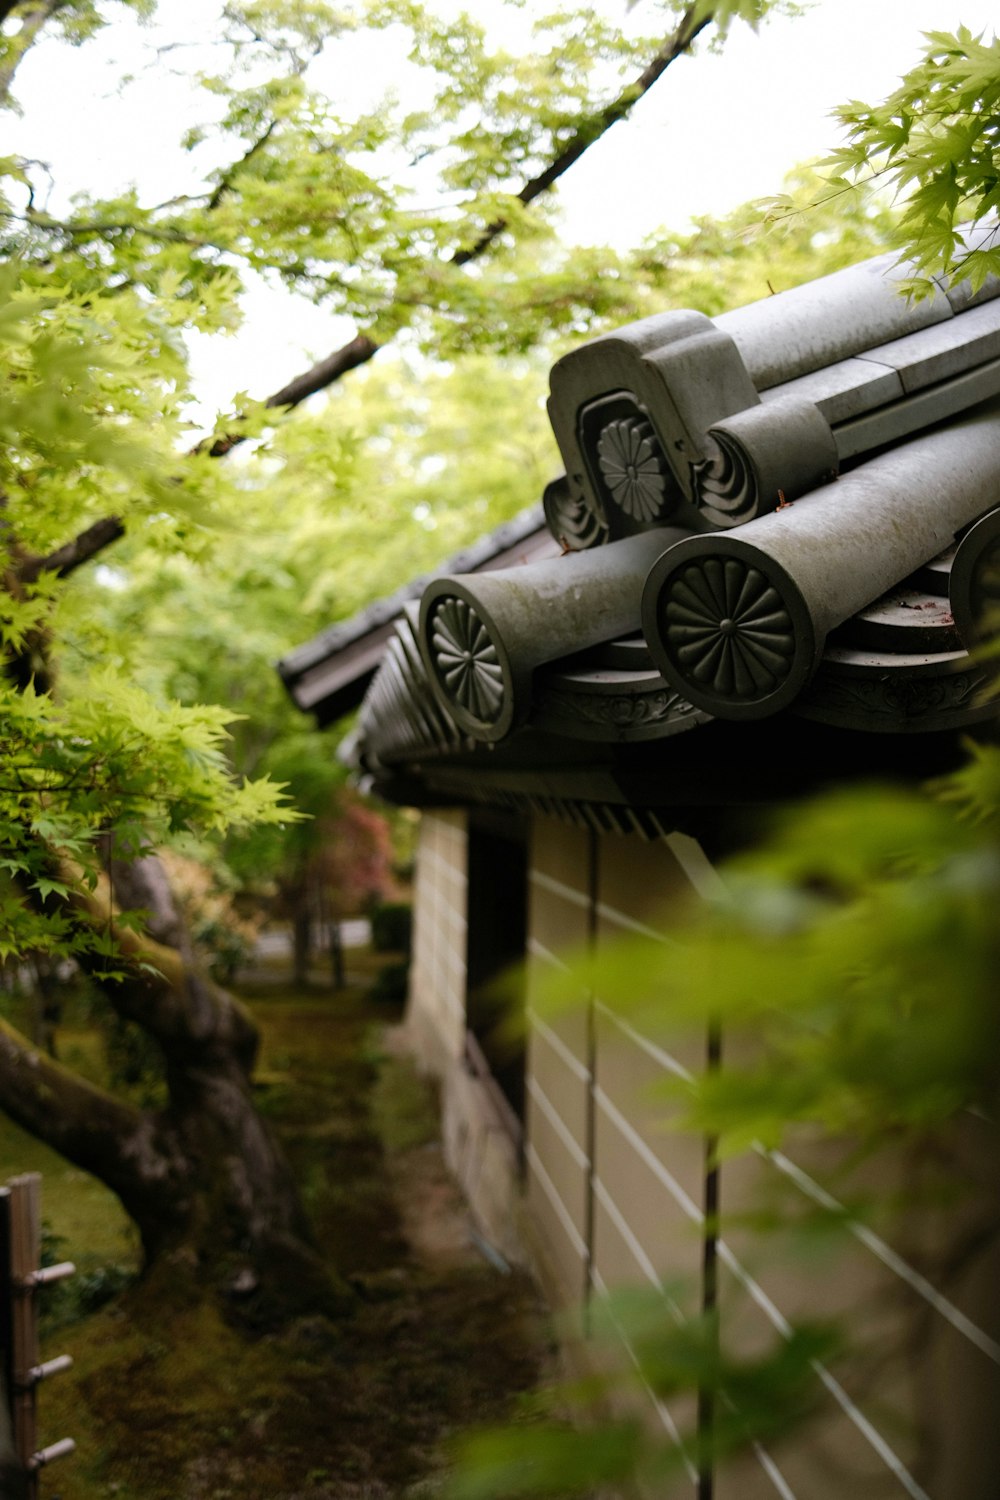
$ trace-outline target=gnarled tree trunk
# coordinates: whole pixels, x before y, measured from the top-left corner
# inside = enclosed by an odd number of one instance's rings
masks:
[[[73,917],[115,937],[125,977],[110,982],[96,957],[79,959],[120,1017],[135,1024],[157,1043],[163,1057],[168,1103],[160,1111],[142,1110],[74,1074],[0,1019],[0,1105],[12,1119],[113,1190],[139,1229],[147,1268],[167,1260],[249,1297],[257,1290],[274,1313],[304,1305],[338,1309],[352,1296],[317,1253],[285,1156],[252,1099],[250,1078],[258,1048],[258,1032],[247,1010],[200,968],[160,861],[153,854],[127,864],[110,861],[110,873],[90,889],[68,857],[49,847],[45,864],[70,894],[62,898]],[[66,577],[122,535],[122,524],[112,519],[92,526],[44,559],[11,544],[1,587],[16,600],[42,571]],[[19,651],[6,650],[0,670],[21,691],[50,694],[54,687],[49,636],[45,628],[28,631]],[[148,912],[147,932],[138,932],[118,919],[124,909]],[[25,900],[40,899],[28,889]]]
[[[77,912],[115,934],[128,971],[122,980],[103,980],[95,960],[90,977],[101,987],[115,1011],[154,1039],[163,1054],[168,1104],[159,1111],[142,1110],[86,1082],[38,1049],[6,1023],[0,1022],[0,1102],[13,1119],[111,1188],[139,1228],[147,1267],[169,1256],[222,1286],[249,1296],[259,1289],[271,1302],[339,1309],[351,1295],[318,1255],[283,1151],[252,1100],[250,1078],[258,1047],[257,1028],[244,1006],[199,969],[158,859],[148,856],[115,873],[115,886],[129,907],[141,906],[151,913],[150,926],[173,940],[173,947],[121,925],[106,877],[89,893],[63,868]]]

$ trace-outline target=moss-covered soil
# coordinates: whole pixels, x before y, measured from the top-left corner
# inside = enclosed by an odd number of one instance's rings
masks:
[[[91,1314],[82,1315],[68,1292],[44,1354],[72,1353],[75,1368],[43,1387],[40,1398],[41,1440],[74,1436],[78,1453],[43,1474],[42,1500],[293,1500],[367,1500],[436,1494],[449,1439],[469,1426],[505,1415],[542,1378],[548,1357],[546,1321],[528,1278],[494,1268],[469,1241],[464,1211],[440,1161],[433,1099],[426,1085],[384,1040],[384,1020],[359,983],[343,994],[293,991],[262,983],[249,998],[264,1033],[258,1088],[260,1105],[281,1133],[325,1253],[359,1291],[354,1315],[334,1320],[312,1311],[281,1327],[254,1315],[252,1300],[219,1303],[200,1292],[196,1278],[175,1268],[135,1282]],[[0,1180],[19,1170],[42,1170],[45,1222],[100,1295],[122,1274],[106,1268],[134,1265],[134,1242],[115,1199],[5,1125],[0,1133]],[[433,1233],[419,1233],[425,1203],[433,1203]]]

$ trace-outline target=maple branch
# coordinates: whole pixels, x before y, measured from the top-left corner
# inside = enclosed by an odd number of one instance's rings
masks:
[[[0,70],[0,104],[7,100],[18,67],[46,23],[60,10],[68,4],[70,0],[43,0],[22,13],[20,31],[7,38],[9,50],[9,61]],[[13,12],[19,0],[0,0],[0,25]]]
[[[20,581],[24,583],[34,582],[42,572],[51,572],[62,578],[67,576],[124,535],[125,526],[118,516],[107,516],[94,523],[68,542],[44,557],[33,557],[22,563],[18,570]]]
[[[329,286],[332,278],[310,272],[307,265],[301,261],[269,260],[235,242],[228,243],[171,226],[121,219],[93,220],[61,220],[29,208],[24,214],[7,209],[0,210],[0,219],[25,223],[44,231],[63,236],[68,240],[123,234],[141,235],[160,243],[181,245],[196,249],[211,249],[243,259],[255,270],[271,269]],[[157,208],[173,206],[169,202]],[[206,206],[218,207],[217,203]]]
[[[685,13],[676,30],[638,78],[595,116],[579,127],[570,141],[545,169],[523,186],[516,196],[521,205],[527,205],[552,187],[613,125],[626,118],[637,101],[648,92],[673,62],[688,51],[697,37],[713,20],[711,12],[696,19],[698,7],[692,4]],[[501,217],[489,224],[474,245],[456,252],[451,258],[451,264],[463,265],[478,258],[508,226],[508,219]]]
[[[86,1081],[39,1051],[8,1022],[0,1020],[0,1082],[6,1115],[81,1168],[91,1172],[100,1164],[104,1181],[109,1182],[109,1169],[115,1187],[146,1121],[139,1110]]]
[[[651,89],[673,61],[688,51],[699,34],[714,20],[711,12],[705,14],[699,4],[690,4],[674,33],[638,77],[595,116],[579,127],[571,140],[543,171],[526,183],[516,197],[525,206],[553,186],[570,167],[617,122],[627,117],[634,104]],[[309,396],[332,386],[351,370],[369,361],[381,346],[369,336],[358,332],[352,339],[266,399],[265,407],[291,409]],[[464,265],[482,255],[507,226],[506,219],[498,219],[485,230],[475,245],[452,255],[450,265]],[[245,439],[246,434],[234,431],[200,443],[194,452],[207,452],[216,457],[225,455]]]
[[[357,334],[353,339],[267,398],[264,404],[266,408],[291,410],[308,397],[336,382],[346,373],[371,359],[380,346],[365,334]],[[246,434],[237,431],[223,434],[213,439],[205,439],[191,451],[197,453],[207,453],[212,457],[221,457],[245,440]]]
[[[299,376],[268,398],[265,404],[268,408],[281,407],[289,409],[297,405],[306,398],[339,379],[350,370],[363,364],[373,357],[380,346],[365,334],[357,334],[351,341]]]
[[[58,880],[70,889],[64,902],[89,928],[113,937],[124,973],[108,984],[101,983],[105,957],[84,952],[76,957],[81,966],[102,988],[117,1014],[140,1025],[174,1061],[193,1052],[204,1057],[213,1049],[226,1049],[248,1077],[257,1051],[258,1031],[242,1003],[197,968],[160,861],[153,854],[115,870],[115,886],[138,909],[157,913],[172,924],[172,936],[183,935],[178,948],[124,924],[110,875],[101,873],[91,889],[75,861],[64,855],[54,855],[53,868]]]
[[[277,120],[273,119],[259,137],[252,142],[242,156],[229,167],[221,176],[206,204],[206,210],[211,211],[216,209],[227,192],[231,190],[234,179],[239,170],[252,160],[255,155],[268,143],[278,124]]]

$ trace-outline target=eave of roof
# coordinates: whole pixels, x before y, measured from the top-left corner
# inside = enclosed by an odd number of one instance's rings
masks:
[[[695,313],[667,313],[587,344],[553,369],[550,413],[569,476],[546,490],[547,541],[535,510],[524,514],[516,541],[497,532],[458,556],[433,580],[421,579],[286,657],[280,669],[295,699],[327,722],[366,692],[351,755],[360,772],[411,800],[522,796],[617,806],[612,787],[628,786],[633,808],[665,804],[649,756],[675,767],[691,758],[675,748],[689,730],[723,720],[749,721],[777,714],[791,741],[790,715],[875,741],[903,733],[952,734],[995,714],[981,696],[984,672],[970,657],[990,597],[983,581],[1000,560],[1000,508],[973,525],[1000,491],[1000,282],[971,299],[962,289],[914,307],[899,300],[882,258],[712,322]]]
[[[393,593],[378,600],[348,619],[331,625],[278,661],[277,670],[297,707],[314,715],[322,728],[358,707],[381,661],[395,624],[409,603],[419,600],[432,575],[422,574],[410,580]],[[500,569],[554,554],[559,551],[547,529],[541,503],[530,506],[447,560],[440,570],[451,574]]]

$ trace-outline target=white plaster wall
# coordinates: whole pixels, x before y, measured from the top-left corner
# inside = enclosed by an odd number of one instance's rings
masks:
[[[899,1208],[912,1192],[918,1166],[895,1149],[855,1162],[852,1142],[823,1144],[801,1131],[778,1157],[754,1150],[724,1163],[719,1177],[723,1223],[719,1284],[724,1344],[744,1358],[786,1346],[792,1324],[843,1318],[855,1349],[819,1363],[813,1371],[818,1414],[808,1427],[760,1446],[716,1470],[715,1500],[895,1500],[996,1500],[1000,1487],[1000,1378],[1000,1234],[956,1273],[947,1274],[948,1248],[1000,1219],[996,1172],[1000,1134],[992,1122],[968,1119],[931,1154],[953,1153],[955,1181],[966,1185],[954,1200]],[[527,1197],[549,1279],[566,1305],[634,1284],[654,1290],[653,1312],[668,1327],[677,1313],[694,1314],[700,1305],[706,1162],[704,1143],[669,1124],[684,1100],[664,1090],[705,1067],[707,1038],[675,1022],[665,996],[654,1023],[617,1013],[583,992],[575,1010],[546,1013],[543,978],[590,942],[599,949],[637,931],[669,945],[668,918],[679,900],[711,895],[719,879],[697,844],[683,835],[651,844],[538,819],[533,837],[529,937],[532,1016],[528,1085]],[[692,1399],[649,1402],[648,1419],[669,1446],[695,1425]],[[692,1445],[687,1445],[676,1481],[656,1500],[690,1500]],[[869,1204],[865,1220],[852,1222],[823,1195],[832,1180],[840,1202]],[[829,1211],[822,1234],[797,1234],[805,1210],[824,1212]],[[762,1230],[766,1215],[789,1228]],[[636,1000],[642,1001],[643,975],[635,974]]]
[[[719,880],[700,848],[684,835],[646,844],[637,837],[599,836],[556,820],[535,819],[530,860],[528,983],[529,1028],[524,1198],[530,1223],[523,1225],[517,1155],[483,1088],[465,1067],[467,827],[464,812],[425,813],[417,858],[415,932],[408,1021],[416,1052],[441,1081],[446,1157],[466,1192],[478,1230],[509,1259],[519,1260],[527,1238],[557,1300],[569,1309],[629,1284],[653,1288],[664,1323],[699,1306],[706,1159],[703,1142],[669,1128],[680,1102],[664,1096],[663,1085],[705,1067],[706,1036],[678,1025],[665,1003],[654,1024],[616,1013],[596,994],[557,1012],[545,1009],[545,978],[589,944],[604,946],[636,930],[669,944],[669,914],[679,900],[710,895]],[[722,1166],[719,1291],[725,1342],[737,1355],[781,1348],[794,1322],[844,1316],[858,1348],[815,1368],[818,1416],[806,1429],[757,1447],[716,1471],[715,1500],[897,1500],[996,1500],[1000,1470],[1000,1251],[997,1244],[944,1274],[947,1247],[1000,1216],[995,1169],[1000,1141],[995,1123],[969,1119],[940,1148],[955,1156],[955,1178],[975,1185],[966,1197],[900,1213],[894,1207],[913,1184],[916,1165],[897,1151],[854,1163],[851,1143],[821,1145],[801,1133],[777,1156],[752,1151]],[[861,1223],[833,1208],[830,1229],[806,1250],[794,1233],[762,1233],[753,1216],[775,1206],[794,1221],[797,1209],[821,1207],[832,1170],[842,1204],[861,1196],[886,1210]],[[690,1397],[647,1403],[646,1417],[668,1445],[694,1426]],[[691,1446],[685,1448],[675,1479],[656,1500],[692,1500]],[[601,1363],[629,1367],[628,1341]]]
[[[440,1081],[444,1154],[448,1165],[462,1187],[478,1233],[510,1262],[522,1262],[526,1256],[521,1231],[520,1178],[517,1150],[500,1121],[486,1090],[465,1066],[468,837],[467,815],[461,810],[425,812],[421,819],[415,874],[414,939],[406,1022],[411,1047],[422,1065]]]
[[[468,840],[466,814],[462,809],[425,812],[421,818],[415,873],[413,951],[410,971],[407,1024],[414,1049],[426,1067],[440,1076],[462,1056],[465,1030],[466,955],[466,903]]]

